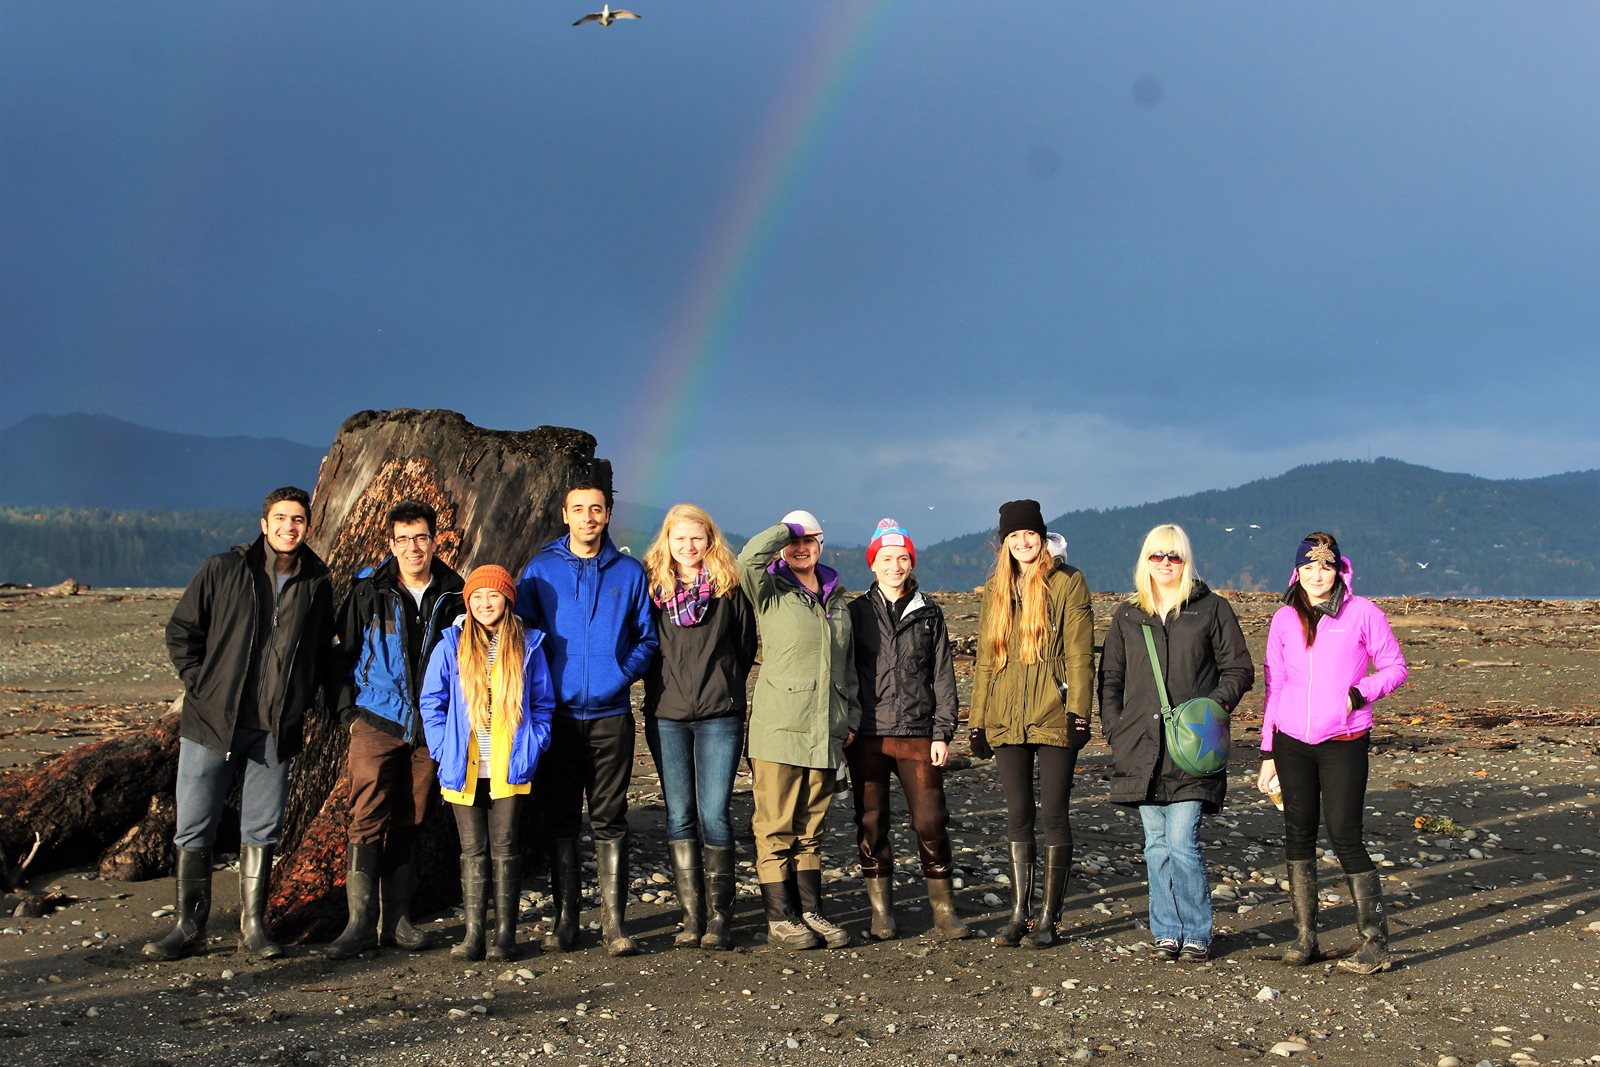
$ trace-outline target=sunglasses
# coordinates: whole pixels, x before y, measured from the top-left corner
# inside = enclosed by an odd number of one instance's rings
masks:
[[[1185,558],[1180,554],[1173,552],[1157,552],[1148,555],[1148,562],[1152,564],[1159,564],[1164,561],[1176,564],[1182,564]]]

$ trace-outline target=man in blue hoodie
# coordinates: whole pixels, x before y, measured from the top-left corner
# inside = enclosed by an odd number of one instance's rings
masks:
[[[624,957],[638,952],[638,944],[624,933],[628,864],[627,792],[635,750],[635,722],[630,703],[630,686],[642,677],[659,650],[642,565],[617,550],[607,532],[613,500],[609,481],[591,477],[571,485],[564,496],[563,516],[570,533],[545,546],[526,566],[518,583],[517,613],[547,634],[545,647],[557,699],[550,749],[540,768],[538,785],[552,842],[551,877],[558,918],[542,944],[546,951],[569,951],[577,941],[580,877],[577,844],[586,794],[602,901],[602,940],[609,954]]]

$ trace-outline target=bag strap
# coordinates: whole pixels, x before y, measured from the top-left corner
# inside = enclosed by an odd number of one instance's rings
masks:
[[[1144,638],[1148,652],[1148,656],[1154,675],[1158,695],[1160,699],[1162,712],[1164,717],[1170,717],[1172,709],[1159,660],[1151,626],[1147,624],[1141,624]]]

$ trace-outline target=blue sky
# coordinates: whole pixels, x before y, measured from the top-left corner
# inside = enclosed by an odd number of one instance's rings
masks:
[[[1600,345],[1600,6],[1590,3],[1016,3],[638,0],[639,23],[571,28],[585,2],[15,2],[0,4],[0,424],[37,412],[94,411],[169,430],[328,442],[344,417],[364,407],[447,407],[491,428],[574,425],[595,433],[625,498],[658,505],[691,498],[740,531],[804,505],[853,542],[889,513],[929,540],[987,527],[1001,499],[1034,495],[1050,515],[1231,485],[1316,460],[1384,455],[1484,476],[1529,476],[1597,465],[1600,432],[1590,386]],[[703,330],[683,330],[697,299],[714,311]]]

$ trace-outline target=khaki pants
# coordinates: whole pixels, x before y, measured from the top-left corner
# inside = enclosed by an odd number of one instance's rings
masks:
[[[767,884],[784,882],[792,871],[822,869],[821,841],[826,813],[835,789],[836,775],[835,770],[809,768],[752,759],[754,812],[752,822],[757,854],[756,864],[759,881]]]

